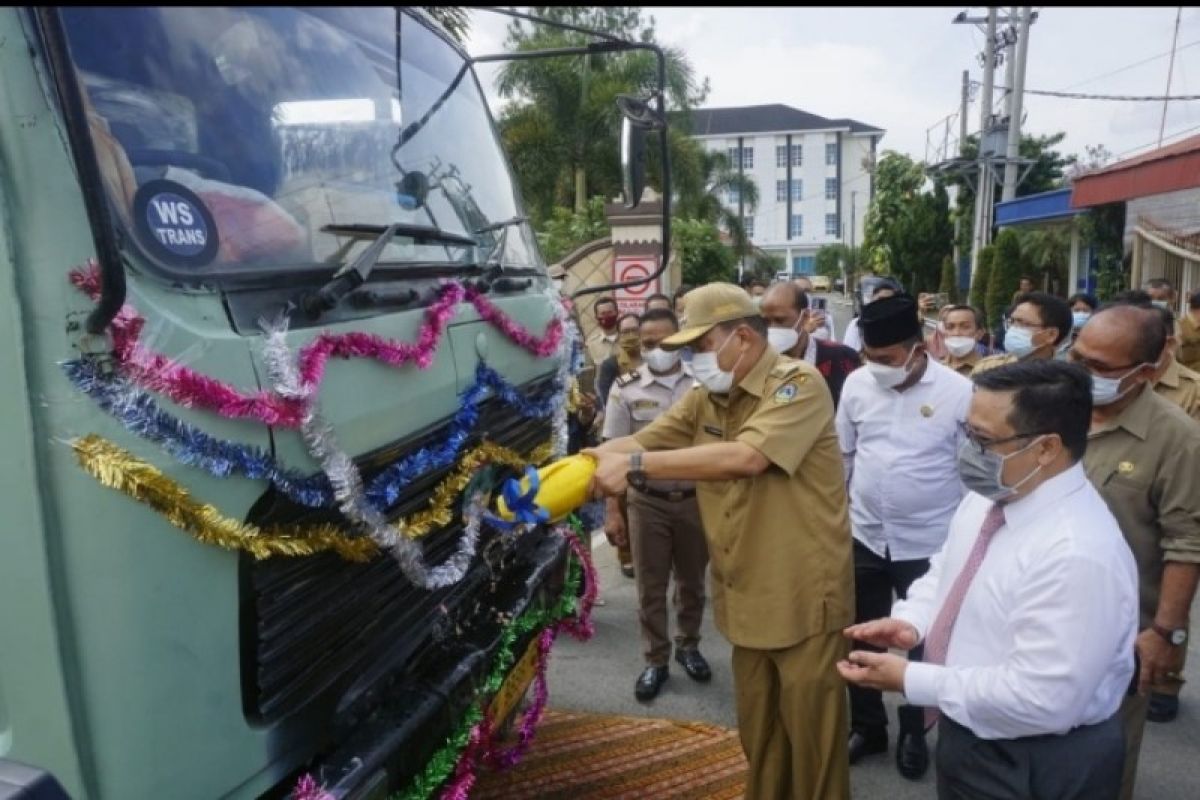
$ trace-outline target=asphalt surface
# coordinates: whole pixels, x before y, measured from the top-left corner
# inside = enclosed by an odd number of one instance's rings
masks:
[[[691,681],[676,662],[671,662],[670,677],[657,699],[644,705],[634,698],[634,684],[643,666],[634,581],[621,575],[614,551],[599,534],[593,546],[604,604],[593,611],[597,635],[585,644],[561,636],[554,650],[550,668],[550,706],[567,710],[705,721],[736,728],[730,646],[713,627],[710,611],[706,611],[700,648],[712,666],[713,678],[707,685]],[[1168,724],[1147,723],[1140,761],[1136,798],[1147,800],[1195,800],[1200,797],[1200,771],[1193,760],[1200,756],[1200,690],[1184,687],[1178,719]],[[894,767],[895,715],[898,695],[885,695],[891,721],[892,744],[887,754],[867,757],[851,769],[852,795],[857,800],[872,798],[905,800],[935,796],[933,770],[917,783],[901,778]],[[1191,685],[1200,685],[1200,630],[1189,646],[1189,659],[1185,675]],[[831,296],[839,337],[850,317],[835,296]],[[1193,616],[1200,619],[1200,602],[1193,607]],[[929,739],[931,750],[936,741],[936,732]]]

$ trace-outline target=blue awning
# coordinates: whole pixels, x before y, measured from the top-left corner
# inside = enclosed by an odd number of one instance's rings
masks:
[[[1023,197],[995,204],[995,222],[998,227],[1004,227],[1050,221],[1065,221],[1086,211],[1086,209],[1071,209],[1070,204],[1072,189],[1066,188]]]

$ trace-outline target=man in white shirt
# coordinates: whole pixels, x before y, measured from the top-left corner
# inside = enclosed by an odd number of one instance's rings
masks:
[[[860,321],[866,366],[847,377],[835,420],[848,480],[855,569],[856,622],[884,617],[892,605],[893,592],[903,599],[912,583],[927,571],[930,557],[940,549],[963,492],[957,469],[957,455],[972,390],[970,381],[929,357],[915,300],[906,294],[876,300],[864,308]],[[887,715],[880,692],[869,688],[850,686],[851,729],[849,751],[852,764],[866,754],[887,752]],[[904,705],[900,708],[896,763],[901,776],[916,780],[926,772],[929,763],[921,709]]]
[[[930,720],[940,717],[937,763],[939,800],[986,797],[1102,800],[1119,795],[1125,753],[1118,707],[1131,688],[1138,617],[1137,567],[1116,520],[1082,469],[1092,406],[1090,377],[1072,363],[1034,359],[978,374],[959,460],[960,476],[970,491],[956,511],[945,546],[933,559],[929,572],[910,588],[908,599],[895,604],[891,617],[849,627],[845,636],[884,647],[910,648],[923,641],[926,663],[911,663],[894,654],[854,651],[837,669],[852,684],[903,692],[909,702],[926,706]]]

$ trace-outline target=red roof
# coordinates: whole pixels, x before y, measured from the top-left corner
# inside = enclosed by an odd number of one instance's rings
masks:
[[[1200,187],[1200,135],[1196,135],[1164,147],[1087,174],[1074,179],[1071,200],[1071,208],[1082,208],[1123,201],[1181,190]]]

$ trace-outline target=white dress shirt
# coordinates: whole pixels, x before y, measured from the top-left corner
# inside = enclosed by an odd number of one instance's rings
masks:
[[[861,333],[858,325],[859,317],[855,317],[848,323],[846,331],[842,341],[843,344],[857,352],[861,352],[862,346]]]
[[[962,437],[959,423],[965,420],[973,388],[970,381],[929,357],[925,373],[917,383],[902,392],[881,387],[866,368],[855,370],[846,378],[836,415],[836,426],[849,483],[851,528],[854,538],[876,554],[898,560],[926,559],[938,551],[945,539],[949,523],[964,493],[957,466],[958,447]]]
[[[1005,508],[1005,524],[996,532],[964,599],[948,645],[945,666],[912,662],[906,668],[904,692],[910,703],[937,708],[984,740],[1065,733],[1074,727],[1102,722],[1117,711],[1130,684],[1138,619],[1138,579],[1135,561],[1114,517],[1078,463]],[[965,497],[953,519],[944,549],[933,558],[929,572],[910,587],[907,600],[896,603],[892,615],[915,625],[923,640],[972,549],[992,501],[972,492]]]

